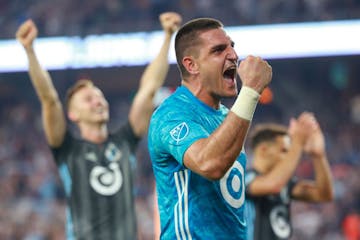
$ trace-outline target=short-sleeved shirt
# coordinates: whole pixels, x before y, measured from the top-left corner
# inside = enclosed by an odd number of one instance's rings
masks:
[[[60,147],[51,149],[59,170],[60,176],[63,182],[68,201],[67,222],[66,228],[67,234],[67,239],[87,240],[122,239],[126,240],[131,239],[136,239],[136,220],[134,207],[133,186],[133,172],[135,157],[134,153],[139,139],[135,135],[128,121],[114,133],[109,135],[108,139],[102,144],[95,144],[72,136],[68,130],[63,143]]]
[[[295,177],[291,178],[289,182],[285,185],[279,194],[275,194],[260,196],[254,196],[248,191],[248,187],[257,176],[260,175],[255,169],[249,169],[247,172],[245,181],[246,187],[246,214],[248,225],[248,240],[281,240],[290,239],[292,232],[292,228],[290,218],[290,214],[291,192],[297,181]]]
[[[219,127],[228,113],[228,109],[222,105],[217,111],[197,99],[186,87],[181,86],[168,98],[156,110],[151,119],[148,139],[149,151],[155,176],[156,182],[161,228],[161,239],[240,239],[246,239],[246,223],[244,217],[244,199],[245,195],[244,172],[246,161],[245,153],[241,152],[233,166],[220,181],[211,181],[186,168],[183,163],[183,158],[186,151],[194,142],[202,138],[206,138]]]

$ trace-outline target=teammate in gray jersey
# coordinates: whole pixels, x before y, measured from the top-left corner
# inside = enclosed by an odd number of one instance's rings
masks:
[[[273,123],[267,123],[255,125],[250,138],[250,144],[253,154],[252,169],[248,169],[245,181],[246,189],[246,213],[248,225],[248,240],[278,240],[290,239],[292,231],[290,212],[290,204],[292,199],[310,202],[321,202],[333,200],[333,193],[331,175],[329,166],[326,155],[324,137],[319,125],[313,114],[308,112],[304,112],[296,119],[291,120],[289,127]],[[314,180],[297,179],[293,175],[303,153],[310,157],[313,163],[315,178]]]
[[[100,89],[87,79],[80,80],[67,91],[66,113],[63,109],[60,99],[49,74],[40,64],[34,50],[33,43],[37,36],[37,28],[33,21],[29,19],[20,26],[16,34],[16,38],[24,47],[28,60],[30,78],[41,103],[43,124],[46,139],[52,151],[60,173],[68,199],[67,223],[66,230],[68,239],[99,239],[103,240],[122,239],[130,240],[137,238],[136,221],[132,189],[132,177],[131,158],[134,154],[137,142],[147,131],[151,114],[154,108],[153,99],[156,92],[162,85],[169,69],[168,54],[172,36],[181,23],[181,16],[172,12],[165,12],[159,17],[165,36],[160,50],[157,56],[146,68],[141,78],[139,88],[131,105],[127,122],[113,133],[109,133],[107,125],[109,118],[109,108],[108,103]],[[68,131],[65,114],[74,123],[79,127],[80,139],[75,137]]]

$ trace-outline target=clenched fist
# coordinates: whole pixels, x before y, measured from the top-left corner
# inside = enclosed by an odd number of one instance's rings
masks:
[[[240,64],[237,70],[243,85],[251,88],[255,90],[260,94],[269,84],[272,79],[272,67],[268,63],[268,62],[259,57],[252,56],[250,55],[240,62]]]
[[[16,39],[22,44],[25,49],[27,49],[31,48],[34,40],[37,36],[38,32],[36,25],[34,23],[30,18],[29,20],[25,21],[18,29],[16,33]]]
[[[180,15],[174,12],[164,12],[166,13],[162,13],[159,17],[160,22],[164,31],[170,34],[172,34],[176,31],[177,31],[180,26],[182,19]]]

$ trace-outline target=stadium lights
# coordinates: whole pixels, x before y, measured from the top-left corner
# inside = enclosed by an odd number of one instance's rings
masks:
[[[301,23],[230,27],[226,27],[226,30],[235,43],[235,47],[241,59],[250,54],[260,56],[266,59],[308,57],[354,55],[360,54],[360,20],[344,20],[342,21],[333,21]],[[123,66],[139,66],[147,64],[158,52],[163,34],[161,30],[151,32],[143,32],[97,35],[90,35],[84,38],[76,37],[58,37],[40,38],[35,41],[35,46],[39,60],[43,66],[50,70],[106,67]],[[27,59],[21,45],[15,40],[1,40],[0,45],[0,72],[18,72],[27,70]],[[170,51],[170,63],[176,63],[174,51]]]

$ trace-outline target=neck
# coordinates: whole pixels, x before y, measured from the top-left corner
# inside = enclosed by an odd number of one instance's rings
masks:
[[[81,134],[81,136],[83,139],[93,143],[99,144],[103,142],[107,139],[108,135],[108,132],[107,125],[104,123],[96,125],[83,125],[79,126]]]
[[[196,97],[201,101],[207,105],[215,109],[219,109],[220,105],[220,100],[216,98],[207,92],[205,88],[200,84],[191,84],[191,82],[187,81],[183,81],[182,84],[188,88],[192,93],[195,97]],[[197,83],[196,80],[195,83]]]

